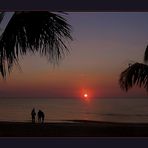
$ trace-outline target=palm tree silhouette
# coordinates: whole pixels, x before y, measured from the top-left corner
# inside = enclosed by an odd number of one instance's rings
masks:
[[[119,83],[121,88],[126,91],[127,91],[135,85],[139,86],[140,87],[144,87],[148,92],[148,65],[146,64],[148,61],[148,47],[147,45],[144,55],[144,63],[139,63],[137,62],[129,65],[129,67],[124,70],[120,75]]]
[[[0,71],[3,78],[6,78],[8,72],[9,73],[10,73],[12,69],[14,64],[18,66],[19,66],[19,60],[20,56],[24,56],[25,55],[29,52],[35,53],[37,52],[42,56],[46,56],[51,63],[58,63],[58,62],[65,54],[69,52],[69,51],[66,45],[66,41],[71,40],[72,40],[71,31],[71,25],[68,24],[66,19],[64,18],[60,15],[54,13],[43,11],[24,11],[26,12],[20,11],[22,12],[15,12],[12,16],[5,29],[0,37]],[[0,14],[0,23],[1,23],[5,14],[6,13],[2,12]]]

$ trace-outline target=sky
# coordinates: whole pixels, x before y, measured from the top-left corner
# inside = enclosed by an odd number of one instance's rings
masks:
[[[128,67],[128,63],[133,62],[143,62],[144,52],[148,43],[148,12],[68,12],[68,15],[64,15],[68,22],[72,27],[72,35],[74,40],[69,43],[70,54],[69,54],[55,67],[48,62],[47,59],[39,56],[29,55],[23,57],[23,59],[20,59],[21,71],[15,67],[10,75],[5,82],[0,76],[0,98],[9,97],[13,97],[22,98],[26,97],[31,98],[76,98],[82,97],[83,93],[87,93],[90,98],[146,98],[147,94],[146,89],[135,87],[126,92],[121,89],[118,82],[120,74],[124,69]],[[9,19],[5,18],[4,23]]]

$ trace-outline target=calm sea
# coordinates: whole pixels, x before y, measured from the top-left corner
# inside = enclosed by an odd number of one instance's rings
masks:
[[[23,121],[27,122],[31,120],[31,114],[30,114],[33,107],[36,109],[36,112],[40,109],[44,111],[45,115],[45,122],[57,122],[65,120],[93,120],[97,121],[130,122],[148,122],[148,100],[146,99],[92,99],[88,101],[87,100],[75,99],[42,99],[43,98],[37,99],[20,99],[22,98],[16,99],[12,98],[10,99],[6,98],[4,99],[0,99],[0,121]]]

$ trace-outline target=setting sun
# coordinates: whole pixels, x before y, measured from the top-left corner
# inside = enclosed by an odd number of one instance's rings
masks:
[[[80,95],[82,100],[89,101],[92,97],[92,89],[90,88],[81,88],[80,91]]]
[[[88,96],[88,94],[84,94],[84,97],[87,98]]]
[[[91,101],[90,100],[87,93],[86,92],[83,96],[85,97],[83,99],[87,102]]]

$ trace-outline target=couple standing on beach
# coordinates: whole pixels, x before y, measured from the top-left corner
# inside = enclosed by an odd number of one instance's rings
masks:
[[[44,123],[44,118],[45,116],[43,111],[39,110],[38,113],[38,122],[40,123]],[[32,123],[35,123],[35,119],[36,113],[34,107],[31,113],[32,119]]]

